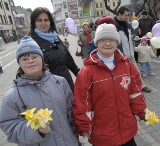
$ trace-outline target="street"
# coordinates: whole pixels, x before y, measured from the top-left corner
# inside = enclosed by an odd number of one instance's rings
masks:
[[[17,42],[11,42],[13,43],[6,44],[3,51],[0,51],[0,61],[2,61],[4,73],[0,74],[0,103],[2,102],[3,94],[10,88],[12,84],[12,80],[15,78],[16,72],[18,68],[18,65],[15,58],[15,51],[17,46]],[[151,76],[144,79],[145,83],[152,89],[152,93],[145,93],[145,97],[147,104],[147,108],[151,110],[151,111],[155,111],[158,116],[160,116],[160,60],[154,59],[153,58],[152,63],[153,70],[156,75],[157,76]],[[138,146],[160,146],[160,124],[148,125],[146,125],[144,121],[139,121],[138,124],[139,129],[137,134],[135,138],[137,145]],[[83,64],[81,57],[76,57],[75,54],[77,47],[77,37],[69,34],[67,38],[70,44],[69,50],[75,61],[78,66],[82,68]],[[1,141],[0,142],[0,146],[15,146],[15,144],[11,144],[7,142],[5,134],[1,131],[0,132],[0,137]],[[90,145],[87,140],[87,139],[81,137],[80,139],[81,139],[83,146],[90,146]],[[60,34],[60,38],[64,41],[64,37]],[[73,74],[72,75],[74,80],[76,79],[75,78]]]

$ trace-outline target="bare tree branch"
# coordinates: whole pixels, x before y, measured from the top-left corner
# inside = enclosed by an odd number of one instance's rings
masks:
[[[117,14],[117,11],[119,7],[121,4],[121,0],[119,0],[117,5],[115,9],[111,9],[109,5],[108,7],[108,1],[106,0],[104,0],[105,6],[107,10],[115,15]]]
[[[142,3],[142,4],[141,8],[137,11],[135,15],[137,16],[141,13],[139,12],[142,12],[145,7],[145,5],[146,1],[144,0]]]

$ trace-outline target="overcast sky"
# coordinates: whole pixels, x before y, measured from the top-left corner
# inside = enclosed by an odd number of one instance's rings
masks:
[[[24,8],[31,8],[32,10],[37,7],[42,6],[42,7],[46,7],[52,12],[53,12],[53,8],[52,5],[51,0],[14,0],[15,7],[16,6],[22,6]]]

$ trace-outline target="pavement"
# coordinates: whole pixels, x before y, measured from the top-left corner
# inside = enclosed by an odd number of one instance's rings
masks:
[[[152,59],[152,64],[153,70],[156,75],[157,76],[147,76],[147,78],[143,78],[145,82],[152,90],[152,92],[150,93],[145,93],[144,92],[147,105],[147,108],[151,110],[151,111],[155,111],[158,116],[160,116],[160,60],[154,59]],[[137,135],[135,136],[135,140],[137,144],[137,146],[160,146],[160,123],[158,124],[150,125],[146,125],[145,122],[141,121],[138,121],[138,127],[139,129]],[[76,56],[75,57],[76,48],[78,48],[74,46],[78,46],[76,44],[77,40],[76,36],[70,35],[67,38],[70,43],[70,52],[74,59],[76,63],[80,68],[83,66],[83,62],[81,58]],[[0,146],[16,146],[6,142],[6,138],[2,132],[1,130],[0,133]],[[80,141],[82,142],[82,146],[91,146],[86,138],[80,137]],[[5,50],[9,49],[9,47],[13,47],[13,45],[16,46],[17,44],[18,43],[14,42],[5,45]],[[64,37],[62,36],[60,36],[63,41]],[[0,54],[3,54],[1,53],[5,51],[0,51]],[[75,80],[75,78],[73,75],[73,79]]]

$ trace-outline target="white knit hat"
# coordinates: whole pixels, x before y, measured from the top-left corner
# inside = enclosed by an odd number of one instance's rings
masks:
[[[97,42],[101,39],[110,39],[115,40],[119,43],[117,44],[120,44],[120,37],[118,32],[117,31],[116,27],[112,24],[102,24],[98,26],[96,30],[95,35],[94,42],[95,46],[97,46]]]

